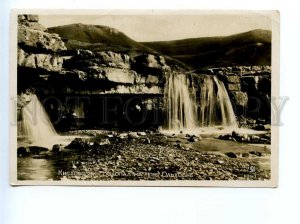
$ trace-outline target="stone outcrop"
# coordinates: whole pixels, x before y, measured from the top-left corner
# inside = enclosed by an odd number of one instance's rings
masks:
[[[136,56],[130,56],[126,54],[117,53],[110,51],[93,52],[89,50],[81,49],[70,55],[65,57],[64,66],[61,72],[63,79],[67,82],[69,80],[82,82],[82,87],[86,83],[101,81],[102,85],[104,82],[108,83],[102,88],[100,83],[97,89],[90,92],[100,94],[163,94],[164,78],[164,73],[170,71],[170,67],[166,63],[163,57],[149,54],[145,54]],[[109,89],[105,88],[108,86],[112,87]],[[83,88],[81,92],[86,92]],[[77,88],[75,92],[79,91]]]
[[[39,54],[27,53],[23,50],[22,49],[18,49],[18,66],[22,67],[31,68],[36,69],[34,68],[42,69],[48,71],[60,71],[62,68],[63,60],[62,58],[55,55],[47,54]]]
[[[43,50],[49,52],[55,52],[59,51],[66,50],[66,48],[63,42],[59,36],[58,34],[50,34],[40,30],[36,30],[32,25],[31,27],[24,25],[19,25],[18,30],[18,45],[22,47],[23,48],[30,48],[41,51]]]
[[[50,34],[44,31],[46,30],[42,25],[38,23],[39,19],[38,15],[18,15],[18,22],[19,23],[18,30],[18,56],[17,60],[19,73],[18,74],[18,79],[22,80],[19,84],[22,86],[24,73],[36,74],[36,76],[43,75],[49,72],[58,72],[62,70],[63,66],[63,59],[59,53],[66,50],[64,43],[61,39],[57,34]],[[27,68],[27,73],[22,71]],[[26,86],[23,88],[26,89]]]

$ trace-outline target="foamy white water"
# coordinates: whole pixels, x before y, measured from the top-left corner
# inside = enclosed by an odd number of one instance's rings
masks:
[[[215,76],[202,75],[196,78],[199,86],[195,87],[195,83],[191,83],[187,75],[183,74],[171,73],[168,78],[165,88],[166,96],[166,104],[168,111],[168,125],[167,129],[175,131],[178,130],[192,130],[201,127],[216,127],[220,126],[224,128],[236,128],[238,127],[233,108],[226,89],[223,83]]]
[[[53,140],[59,137],[56,132],[43,106],[35,94],[33,94],[30,102],[26,106],[21,109],[21,119],[18,123],[18,138],[25,142],[28,142],[32,144],[41,146],[45,145],[49,141],[53,142]]]

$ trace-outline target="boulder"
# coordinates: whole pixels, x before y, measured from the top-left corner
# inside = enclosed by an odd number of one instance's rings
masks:
[[[29,149],[30,154],[35,155],[42,153],[40,152],[45,152],[49,150],[49,149],[44,147],[38,146],[30,146],[28,147]]]
[[[156,76],[152,75],[148,75],[145,81],[146,84],[158,84],[159,82],[159,78]]]
[[[129,69],[130,67],[130,59],[128,55],[126,54],[115,53],[111,51],[106,51],[108,52],[96,52],[96,53],[95,57],[99,58],[103,64],[108,65],[108,66],[123,69]]]
[[[231,92],[230,95],[233,102],[236,106],[239,106],[246,107],[248,103],[248,97],[247,93],[239,91],[234,91],[236,92]]]
[[[231,158],[237,158],[237,155],[235,153],[231,152],[224,153],[227,154],[225,155]]]
[[[227,89],[230,91],[240,91],[241,89],[241,85],[239,83],[235,84],[237,83],[234,84],[230,83],[227,84]]]
[[[238,141],[242,141],[243,136],[238,133],[234,131],[232,133],[232,137]]]
[[[71,149],[81,150],[84,149],[86,145],[85,141],[82,140],[84,139],[79,138],[75,138],[69,145],[64,148]]]
[[[108,80],[112,82],[128,84],[134,84],[135,79],[136,75],[135,71],[123,69],[109,68],[103,68],[104,74],[104,75],[107,79]]]
[[[24,15],[26,16],[28,21],[33,22],[38,22],[39,20],[39,16],[38,15],[28,14],[29,15]]]
[[[53,144],[52,151],[54,153],[58,153],[62,151],[63,151],[64,147],[63,145],[59,144],[55,144],[54,146]]]
[[[232,83],[240,83],[240,77],[236,75],[229,75],[225,78],[227,78],[227,82]]]
[[[135,64],[134,62],[135,67],[143,69],[150,69],[148,72],[152,69],[153,72],[153,69],[160,71],[163,70],[167,70],[171,68],[167,65],[165,60],[164,57],[157,55],[147,54],[143,54],[145,55],[141,55],[134,58]],[[144,70],[146,71],[148,70]]]
[[[28,148],[23,147],[19,147],[17,150],[17,155],[21,157],[22,156],[28,156],[29,155],[29,151]]]
[[[18,44],[24,48],[29,48],[41,51],[49,51],[54,52],[66,50],[64,43],[61,39],[57,34],[52,34],[30,28],[24,25],[19,25],[18,30]]]

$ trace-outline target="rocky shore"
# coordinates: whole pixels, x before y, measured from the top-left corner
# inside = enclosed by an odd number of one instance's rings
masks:
[[[56,168],[52,178],[55,180],[159,180],[262,180],[270,178],[270,171],[260,164],[260,160],[268,160],[270,153],[267,149],[260,147],[246,146],[236,142],[234,143],[242,145],[229,145],[232,143],[222,141],[215,139],[197,137],[194,141],[191,141],[191,136],[180,138],[177,136],[166,136],[159,133],[134,132],[126,133],[109,132],[95,133],[90,132],[93,134],[88,138],[75,138],[68,146],[54,145],[52,151],[42,148],[34,147],[30,149],[18,148],[19,161],[29,156],[38,159],[45,159],[51,161]],[[226,146],[235,149],[231,151],[213,151]],[[216,148],[207,147],[212,141],[221,145]]]

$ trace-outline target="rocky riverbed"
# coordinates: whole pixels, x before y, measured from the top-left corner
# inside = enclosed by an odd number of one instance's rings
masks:
[[[179,135],[164,135],[160,133],[148,132],[119,132],[93,131],[83,130],[73,134],[84,134],[90,136],[87,138],[75,138],[69,145],[65,146],[57,144],[53,146],[52,150],[43,149],[36,147],[18,148],[18,178],[21,180],[38,178],[32,174],[36,171],[40,180],[261,180],[270,179],[270,144],[263,147],[242,142],[236,142],[218,139],[213,137],[190,136],[183,133]],[[46,175],[41,175],[43,169],[47,170]],[[31,176],[26,175],[26,170],[31,171]],[[39,167],[33,168],[34,164],[39,164]],[[37,163],[37,161],[44,161],[45,164]]]

